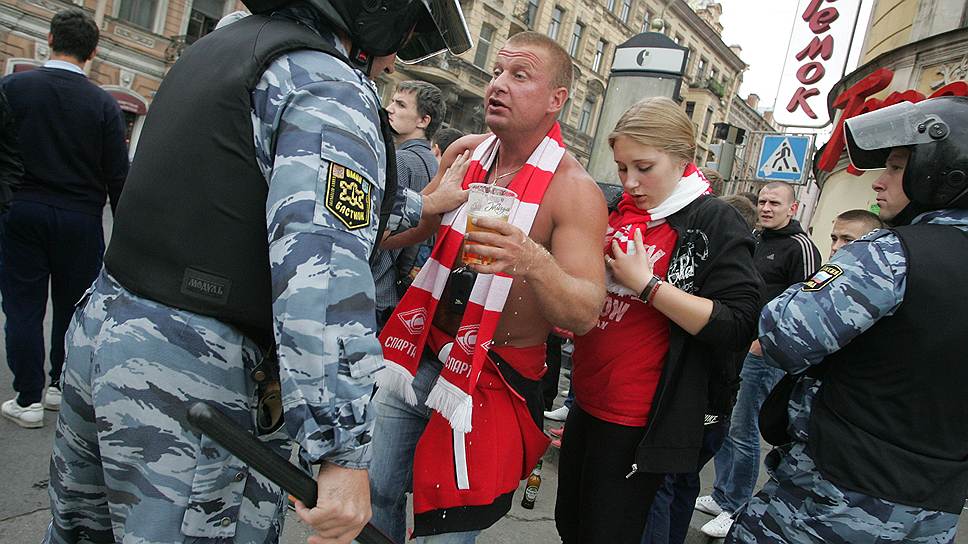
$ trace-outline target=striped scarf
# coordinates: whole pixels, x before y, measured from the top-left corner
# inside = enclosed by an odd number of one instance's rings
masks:
[[[378,386],[398,395],[412,405],[417,404],[412,385],[430,330],[430,324],[454,263],[460,252],[466,228],[466,204],[444,215],[433,252],[380,334],[386,366],[377,377]],[[507,274],[477,274],[463,318],[438,380],[427,399],[426,405],[443,415],[455,431],[463,433],[471,432],[473,394],[513,281]],[[507,187],[519,196],[511,211],[508,222],[529,234],[540,203],[565,152],[557,122],[546,135]],[[492,134],[474,150],[463,184],[465,189],[473,182],[484,180],[497,155],[501,142]]]
[[[615,211],[609,216],[604,253],[611,256],[613,240],[618,241],[621,250],[629,254],[635,254],[634,236],[635,230],[640,230],[644,239],[647,229],[663,224],[666,218],[676,213],[701,196],[712,193],[711,185],[699,169],[693,163],[689,163],[684,170],[683,175],[673,191],[663,202],[651,209],[645,210],[638,208],[632,196],[628,192],[624,194]],[[617,282],[609,269],[606,279],[606,287],[609,292],[621,295],[637,296],[638,294]]]

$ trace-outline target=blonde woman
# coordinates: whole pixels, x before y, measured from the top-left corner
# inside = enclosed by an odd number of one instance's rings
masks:
[[[576,401],[568,417],[560,456],[556,524],[563,543],[639,543],[656,488],[666,473],[694,472],[697,468],[707,405],[731,404],[736,382],[738,353],[744,351],[753,337],[758,301],[758,277],[752,264],[753,240],[744,221],[734,209],[710,194],[709,183],[692,162],[696,150],[694,126],[677,104],[666,98],[650,98],[637,103],[622,116],[609,140],[625,195],[610,217],[603,254],[608,273],[608,293],[597,328],[575,340],[573,383]]]

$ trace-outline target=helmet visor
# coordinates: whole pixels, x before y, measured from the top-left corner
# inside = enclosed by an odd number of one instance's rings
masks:
[[[906,101],[900,103],[847,119],[844,125],[848,154],[851,164],[859,169],[866,170],[884,168],[886,159],[892,148],[919,145],[942,139],[947,135],[947,128],[942,136],[932,136],[933,128],[944,121],[935,113],[924,113],[918,105]]]
[[[397,56],[403,63],[415,63],[447,50],[454,54],[459,54],[471,49],[471,37],[458,0],[416,0],[416,3],[421,4],[423,13],[411,37],[397,52]]]

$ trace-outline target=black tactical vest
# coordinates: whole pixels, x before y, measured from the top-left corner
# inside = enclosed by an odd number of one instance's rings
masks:
[[[152,103],[115,217],[111,241],[104,258],[106,269],[126,288],[138,295],[178,308],[214,317],[233,325],[265,348],[273,344],[270,277],[266,219],[267,182],[256,162],[251,115],[251,92],[270,63],[285,52],[303,49],[317,50],[350,62],[309,27],[281,16],[252,15],[205,37],[188,48],[166,76]],[[396,181],[394,148],[385,114],[381,109],[381,127],[387,151],[387,177],[380,222],[381,233],[395,192]]]
[[[968,361],[965,354],[965,321],[968,316],[968,235],[953,227],[936,225],[914,225],[894,229],[905,247],[907,266],[906,285],[902,304],[894,315],[884,318],[825,360],[826,372],[812,408],[809,430],[809,451],[822,475],[842,487],[902,504],[960,514],[968,491]]]

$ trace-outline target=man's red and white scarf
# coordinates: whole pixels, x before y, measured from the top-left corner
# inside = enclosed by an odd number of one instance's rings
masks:
[[[430,258],[419,273],[380,334],[386,366],[377,377],[378,386],[398,395],[412,405],[417,404],[412,385],[438,303],[461,247],[466,229],[466,204],[443,216],[436,243]],[[455,431],[463,433],[471,432],[473,394],[513,281],[507,274],[479,274],[475,280],[463,318],[449,354],[441,352],[446,359],[439,379],[427,398],[426,405],[443,415]],[[557,122],[537,146],[525,164],[507,187],[519,196],[510,213],[509,222],[525,233],[529,233],[542,199],[565,152]],[[471,182],[483,182],[499,151],[500,141],[492,134],[474,149],[463,183],[465,190]]]
[[[609,224],[606,235],[605,254],[610,256],[612,249],[612,240],[618,241],[621,249],[627,253],[635,253],[634,236],[635,230],[640,230],[644,236],[648,228],[662,224],[666,218],[679,211],[700,196],[713,193],[708,181],[693,163],[689,163],[684,170],[683,175],[671,194],[664,201],[654,208],[647,210],[638,209],[632,196],[628,192],[624,194],[615,211],[609,216]],[[620,295],[638,295],[614,280],[609,272],[607,279],[607,291]]]

